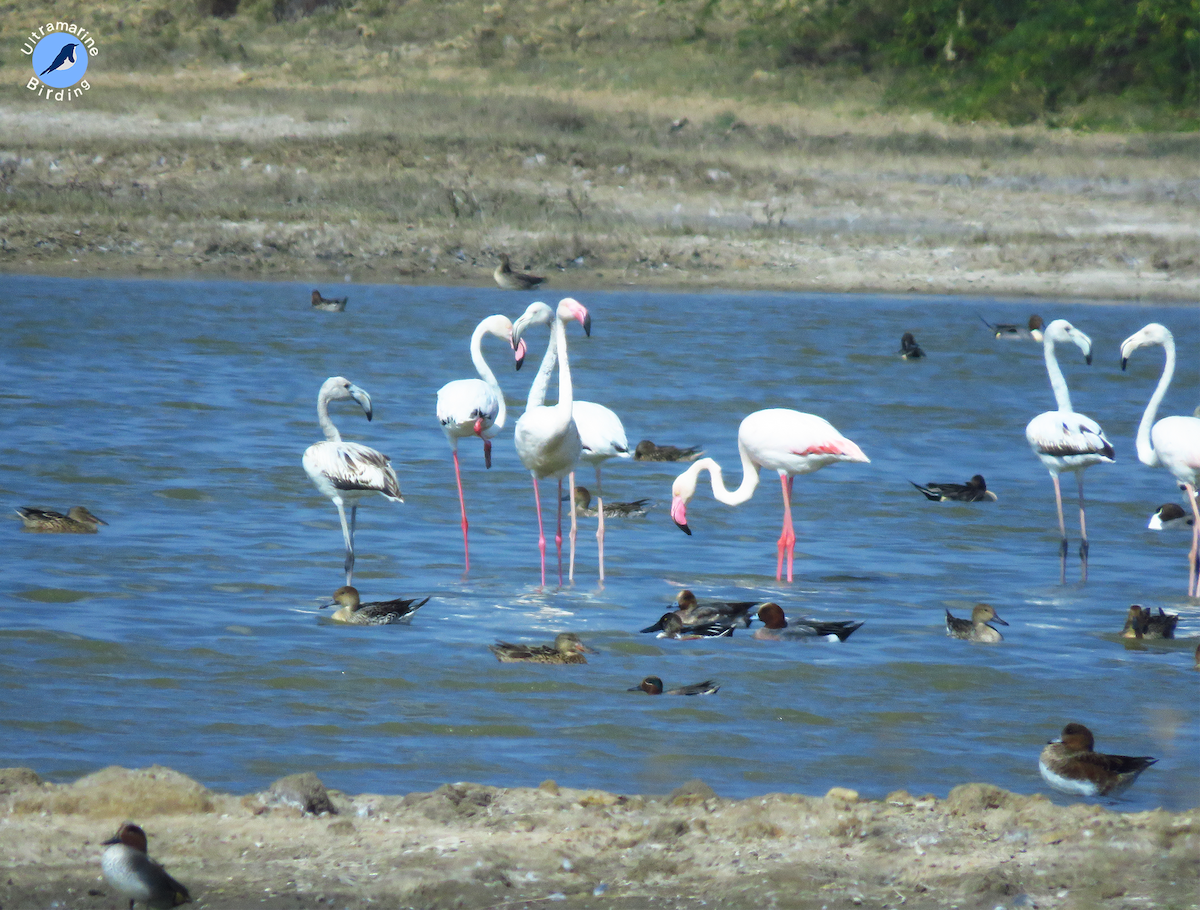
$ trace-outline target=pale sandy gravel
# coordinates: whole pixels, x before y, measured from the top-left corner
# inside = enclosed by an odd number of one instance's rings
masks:
[[[898,792],[877,803],[838,788],[821,798],[776,793],[739,801],[720,798],[698,781],[663,797],[643,797],[561,788],[549,781],[536,788],[505,789],[462,783],[404,796],[330,794],[336,814],[308,815],[263,793],[239,797],[213,792],[167,768],[109,768],[66,786],[43,784],[27,769],[0,770],[0,906],[10,910],[36,907],[113,908],[124,906],[97,872],[101,844],[123,820],[135,820],[149,832],[151,853],[189,888],[199,907],[638,908],[801,908],[902,907],[1106,910],[1200,906],[1200,811],[1123,814],[1094,805],[1056,806],[1042,796],[1019,796],[982,783],[959,786],[944,800]]]

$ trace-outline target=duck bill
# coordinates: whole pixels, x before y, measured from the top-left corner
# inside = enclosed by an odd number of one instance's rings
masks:
[[[995,615],[994,614],[991,621],[1007,626],[1010,625],[1006,621]]]
[[[689,536],[693,535],[687,523],[686,510],[686,502],[679,496],[673,498],[671,509],[671,518],[679,529]]]

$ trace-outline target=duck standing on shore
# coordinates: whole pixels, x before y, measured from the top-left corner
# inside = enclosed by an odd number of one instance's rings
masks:
[[[170,876],[163,867],[148,856],[146,834],[138,825],[127,823],[122,825],[114,836],[101,844],[107,847],[101,858],[102,873],[109,884],[129,900],[129,909],[133,910],[135,902],[140,901],[150,908],[171,908],[191,901],[187,888]]]
[[[66,515],[53,510],[45,510],[33,507],[19,507],[15,510],[24,523],[23,530],[38,533],[97,533],[99,524],[108,524],[94,515],[85,507],[77,506],[71,508]]]
[[[544,281],[544,277],[514,271],[511,267],[509,257],[506,253],[500,253],[501,262],[494,270],[493,277],[499,287],[503,289],[520,290],[527,290],[538,287]]]

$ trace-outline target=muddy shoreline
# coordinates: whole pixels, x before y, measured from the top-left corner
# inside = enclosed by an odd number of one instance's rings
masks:
[[[0,907],[114,908],[124,904],[99,875],[100,844],[125,820],[136,820],[150,835],[150,853],[189,888],[198,907],[394,907],[451,908],[538,907],[752,908],[949,907],[1113,908],[1197,906],[1200,875],[1200,811],[1122,813],[1094,804],[1056,805],[1042,795],[1020,796],[986,784],[959,785],[944,799],[896,792],[879,801],[861,800],[852,789],[835,788],[822,798],[777,793],[741,800],[722,799],[705,783],[691,780],[665,796],[651,797],[564,788],[549,780],[534,788],[500,788],[464,783],[446,784],[433,792],[391,796],[325,791],[314,775],[292,775],[261,793],[238,796],[219,793],[165,767],[130,770],[112,767],[65,785],[45,784],[29,769],[0,769],[0,850],[11,859],[0,881]]]

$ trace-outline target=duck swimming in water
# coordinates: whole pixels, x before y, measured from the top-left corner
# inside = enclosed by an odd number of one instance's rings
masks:
[[[864,624],[860,621],[822,621],[806,619],[788,621],[781,607],[777,604],[769,602],[758,607],[757,615],[764,627],[755,631],[754,638],[761,640],[778,640],[823,638],[827,640],[845,641],[851,634]]]
[[[900,351],[898,352],[903,359],[910,360],[919,359],[926,356],[923,350],[916,341],[912,332],[905,332],[902,337]]]
[[[642,499],[626,503],[606,501],[604,505],[604,515],[608,518],[620,518],[643,517],[648,513],[650,499]],[[577,515],[585,517],[597,517],[598,509],[591,508],[592,497],[589,490],[582,486],[575,486],[575,510]]]
[[[946,630],[949,637],[985,643],[996,643],[1002,641],[1003,637],[1000,632],[988,624],[990,620],[1008,626],[1007,622],[997,616],[993,607],[987,604],[978,604],[973,609],[970,620],[955,617],[946,609]]]
[[[414,599],[398,599],[380,602],[360,603],[360,595],[355,587],[347,585],[334,592],[331,603],[322,605],[321,609],[337,605],[341,607],[330,616],[332,620],[345,623],[366,625],[404,623],[410,622],[416,611],[428,602],[428,597],[418,601]]]
[[[29,507],[19,507],[15,510],[24,522],[24,530],[32,532],[49,533],[96,533],[99,525],[108,523],[95,516],[84,506],[71,507],[66,515],[55,511]]]
[[[677,612],[665,613],[656,624],[640,631],[645,632],[657,631],[657,638],[681,640],[693,640],[703,638],[732,636],[735,626],[725,623],[715,622],[692,624],[685,624]]]
[[[327,298],[323,297],[319,290],[313,289],[311,299],[311,304],[314,309],[329,312],[344,312],[349,297],[335,298]]]
[[[650,695],[656,695],[660,694],[690,696],[715,694],[721,686],[710,679],[702,682],[669,689],[665,689],[662,680],[656,676],[648,676],[638,685],[630,688],[626,691],[641,691]]]
[[[575,633],[565,632],[557,635],[552,645],[530,645],[500,641],[488,647],[500,662],[527,662],[557,664],[578,664],[587,663],[585,653],[596,653],[591,649],[586,647]]]
[[[642,440],[636,445],[634,453],[634,460],[641,461],[675,462],[684,461],[690,462],[699,458],[705,453],[697,446],[682,448],[671,445],[657,445],[649,440]]]
[[[1167,503],[1162,505],[1152,514],[1147,527],[1152,530],[1187,529],[1194,524],[1194,517],[1186,513],[1182,507],[1174,503]]]
[[[682,626],[714,625],[731,627],[736,625],[749,626],[752,620],[749,612],[759,603],[755,601],[741,602],[728,602],[716,600],[698,600],[692,591],[685,589],[678,592],[676,597],[677,609],[672,613],[665,614],[658,622],[640,631],[644,633],[662,631],[664,617],[672,615],[677,616]]]
[[[1005,323],[995,324],[989,323],[980,316],[981,320],[993,331],[996,338],[1010,340],[1032,340],[1036,342],[1043,342],[1043,332],[1045,324],[1042,318],[1036,314],[1031,315],[1026,326]]]
[[[1160,606],[1158,615],[1153,615],[1149,608],[1135,604],[1130,607],[1121,637],[1136,639],[1173,639],[1178,619],[1178,614],[1167,614]]]
[[[910,481],[929,501],[979,502],[988,501],[997,501],[998,497],[995,493],[987,490],[984,476],[977,474],[964,484],[930,482],[923,486]]]

